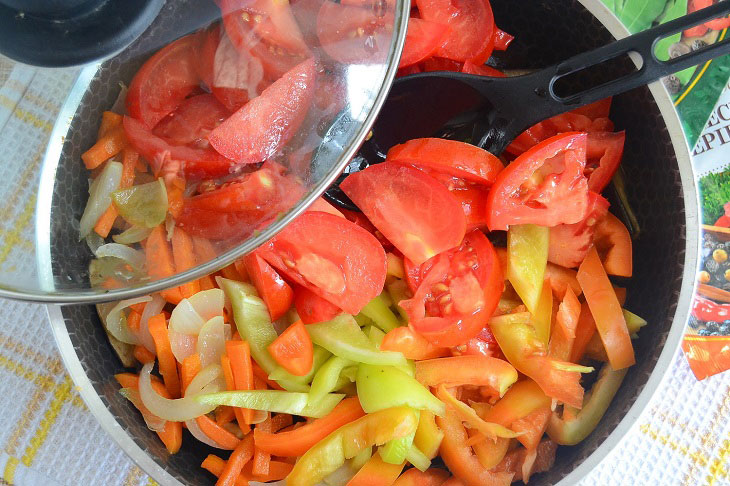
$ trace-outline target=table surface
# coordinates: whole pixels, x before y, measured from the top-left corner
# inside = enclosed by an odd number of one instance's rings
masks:
[[[5,318],[0,335],[0,484],[35,485],[73,485],[80,484],[139,485],[157,484],[134,464],[96,422],[81,400],[64,368],[53,342],[45,307],[41,305],[0,300],[0,314]],[[699,382],[693,376],[682,353],[678,352],[663,384],[631,431],[616,449],[579,484],[583,486],[612,484],[617,485],[655,484],[680,485],[730,485],[730,375],[730,371]],[[0,169],[34,167],[39,163],[61,101],[75,79],[76,70],[38,70],[18,65],[0,57],[0,148]],[[20,208],[34,204],[34,194],[16,194],[0,203],[0,214],[11,215],[0,222],[0,270],[13,263],[15,250],[31,245],[29,221]]]

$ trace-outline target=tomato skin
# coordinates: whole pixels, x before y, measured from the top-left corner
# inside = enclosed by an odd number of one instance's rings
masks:
[[[343,64],[365,64],[384,61],[390,44],[390,34],[385,28],[393,23],[393,13],[387,9],[383,17],[376,16],[372,8],[366,8],[335,3],[328,0],[323,2],[317,17],[317,34],[321,46],[329,57]]]
[[[202,94],[184,99],[176,109],[157,124],[152,132],[156,135],[175,145],[189,145],[195,148],[208,148],[207,135],[217,126],[229,116],[229,112],[212,94]]]
[[[429,57],[437,50],[448,31],[448,26],[438,23],[416,18],[410,18],[403,51],[399,63],[399,68],[402,68],[413,65]]]
[[[419,265],[439,253],[459,245],[463,239],[466,229],[466,219],[456,198],[444,187],[431,177],[414,168],[397,164],[382,163],[371,166],[364,170],[350,175],[339,186],[363,212],[378,230],[404,255]]]
[[[315,61],[311,59],[295,67],[269,87],[258,97],[253,99],[232,115],[208,135],[211,145],[221,154],[240,163],[257,163],[267,159],[278,151],[296,133],[304,119],[313,98],[315,77]]]
[[[151,129],[163,118],[177,107],[194,88],[198,86],[200,81],[196,68],[195,56],[200,40],[199,34],[195,33],[178,39],[157,52],[147,60],[133,78],[128,90],[126,100],[126,107],[129,114],[141,122],[146,129]]]
[[[567,268],[577,268],[584,259],[593,244],[595,230],[608,212],[609,202],[599,194],[589,191],[589,208],[585,219],[575,224],[564,224],[550,228],[548,256],[548,261]]]
[[[246,268],[248,274],[258,293],[266,304],[272,321],[277,320],[285,314],[291,306],[293,301],[293,290],[269,264],[256,254],[252,253],[243,257],[243,262]]]
[[[365,305],[382,291],[386,274],[386,258],[384,250],[375,237],[355,224],[332,214],[312,211],[301,215],[265,244],[257,250],[264,259],[294,282],[305,287],[350,314],[356,315]]]
[[[434,55],[462,62],[469,60],[477,64],[482,64],[489,58],[494,47],[494,37],[495,25],[492,11],[488,0],[417,0],[416,3],[422,19],[434,22],[442,22],[446,20],[449,27],[449,31],[442,45],[436,51]]]
[[[586,161],[586,133],[569,132],[547,139],[518,157],[498,175],[487,199],[488,225],[490,230],[506,230],[510,224],[535,224],[551,227],[560,224],[571,224],[579,222],[585,217],[588,206],[588,182],[583,174]],[[532,180],[537,173],[545,177],[536,183]]]
[[[123,120],[123,125],[127,138],[132,146],[149,162],[155,174],[159,174],[165,165],[172,162],[179,164],[186,179],[195,180],[220,177],[231,173],[238,164],[224,157],[211,148],[194,148],[184,145],[172,144],[148,131],[141,122],[126,115]]]
[[[406,163],[439,171],[460,178],[479,183],[490,185],[494,182],[498,174],[503,168],[502,162],[495,156],[485,150],[470,144],[458,141],[435,138],[422,138],[413,140],[394,146],[387,153],[387,162]]]
[[[587,143],[587,158],[588,160],[586,172],[590,171],[588,180],[589,190],[596,192],[600,192],[609,184],[620,164],[623,153],[626,132],[622,131],[617,133],[607,132],[596,132],[588,134]]]
[[[494,50],[503,51],[507,49],[510,44],[514,39],[514,36],[506,32],[495,26],[494,33]]]
[[[341,309],[313,292],[307,288],[302,286],[296,286],[294,292],[294,305],[300,318],[305,324],[309,324],[328,321],[342,313]]]
[[[398,304],[408,313],[410,326],[436,346],[449,347],[463,344],[476,336],[483,330],[496,307],[504,287],[504,276],[495,249],[481,231],[475,230],[465,236],[463,243],[457,248],[438,255],[426,263],[416,272],[409,267],[413,262],[408,262],[406,268],[409,280],[413,279],[415,284],[414,274],[419,273],[421,278],[417,283],[418,287],[412,298]],[[463,287],[459,282],[474,282],[469,286]]]

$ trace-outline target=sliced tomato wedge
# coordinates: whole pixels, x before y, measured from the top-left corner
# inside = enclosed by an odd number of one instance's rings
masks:
[[[307,288],[302,286],[296,286],[294,292],[294,305],[301,320],[306,324],[329,321],[338,315],[342,313],[341,309],[313,292]]]
[[[288,1],[272,0],[220,0],[222,13],[226,15],[232,13],[238,16],[243,24],[247,24],[254,34],[269,44],[285,49],[291,52],[308,54],[308,49]]]
[[[406,67],[417,63],[431,56],[441,44],[449,29],[447,25],[416,18],[410,18],[408,22],[408,28],[405,43],[399,64],[399,68]]]
[[[224,156],[240,163],[256,163],[266,160],[276,153],[297,131],[303,122],[312,100],[315,86],[315,67],[314,60],[310,59],[295,67],[269,87],[258,97],[252,100],[232,115],[208,135],[211,145]]]
[[[596,132],[588,134],[587,143],[587,162],[585,172],[588,178],[589,190],[596,192],[600,192],[608,185],[619,166],[622,158],[625,139],[625,132],[621,131],[616,133],[608,132]]]
[[[196,148],[185,145],[178,145],[171,143],[147,130],[141,122],[126,115],[123,120],[123,125],[127,138],[132,146],[149,162],[155,174],[160,174],[163,170],[167,171],[182,172],[186,179],[195,180],[210,178],[215,178],[230,174],[238,164],[231,160],[224,157],[211,148]]]
[[[487,229],[487,200],[490,189],[486,186],[462,179],[453,177],[433,171],[428,171],[429,174],[444,185],[459,202],[466,217],[467,232],[477,228],[482,229]]]
[[[477,64],[482,64],[489,58],[494,47],[494,34],[495,28],[493,13],[488,0],[417,0],[416,3],[422,19],[434,22],[448,22],[449,31],[441,46],[436,51],[434,55],[462,62],[469,60]]]
[[[385,251],[374,236],[350,221],[328,213],[311,211],[301,215],[257,251],[267,261],[294,282],[305,287],[350,314],[355,315],[371,300],[382,291],[386,274],[386,262]]]
[[[393,13],[386,10],[385,15],[379,16],[372,7],[369,8],[339,4],[328,0],[323,2],[317,17],[317,32],[320,44],[329,57],[344,64],[365,64],[375,62],[384,62],[390,47],[391,34],[389,30],[393,22]]]
[[[463,66],[461,72],[465,73],[478,75],[482,76],[497,77],[506,77],[504,73],[496,69],[484,64],[477,65],[469,61],[466,61]]]
[[[154,134],[175,145],[187,145],[197,148],[205,148],[209,146],[207,138],[208,134],[228,117],[231,113],[211,94],[202,94],[185,99],[172,113],[161,120],[153,130]]]
[[[439,57],[430,57],[419,64],[423,72],[447,71],[454,72],[461,72],[464,64],[461,62]]]
[[[369,220],[361,211],[353,211],[342,208],[340,208],[340,212],[345,216],[345,218],[366,230],[378,239],[385,250],[390,250],[394,248],[393,244],[387,240],[387,239]]]
[[[146,61],[131,81],[126,98],[126,107],[129,115],[140,121],[146,129],[151,129],[163,118],[171,112],[199,85],[200,81],[196,67],[197,62],[196,57],[201,39],[200,34],[196,33],[181,38],[171,43],[156,53]]]
[[[495,26],[494,33],[494,50],[505,51],[513,40],[514,40],[514,36],[510,34]]]
[[[592,246],[595,232],[597,227],[607,214],[610,203],[600,195],[591,191],[589,195],[588,215],[579,223],[560,225],[550,228],[549,238],[548,261],[567,268],[574,268],[579,266]]]
[[[264,301],[268,309],[272,321],[277,320],[285,314],[291,306],[293,301],[293,290],[268,263],[255,253],[253,253],[244,257],[243,261],[248,274],[259,295]]]
[[[460,178],[479,183],[490,185],[494,182],[498,174],[503,168],[503,164],[498,158],[487,151],[473,145],[458,141],[435,138],[422,138],[412,140],[393,147],[388,151],[387,158],[388,162],[405,163],[438,171]]]
[[[459,247],[440,254],[423,264],[416,272],[419,276],[418,286],[412,298],[399,303],[409,316],[409,325],[416,331],[437,346],[450,347],[465,343],[479,334],[484,327],[496,307],[504,287],[504,281],[499,260],[493,246],[480,230],[475,230],[466,235]],[[411,268],[409,278],[415,273]]]
[[[463,239],[466,229],[466,219],[456,198],[442,185],[436,180],[415,168],[396,164],[383,163],[371,166],[364,170],[350,175],[339,186],[363,212],[377,229],[404,255],[417,264],[422,263],[441,252],[458,246]]]
[[[545,140],[518,157],[498,175],[487,199],[488,224],[489,230],[506,230],[511,224],[535,224],[551,227],[560,224],[574,224],[584,219],[588,209],[588,182],[584,174],[586,159],[586,133],[569,132]]]

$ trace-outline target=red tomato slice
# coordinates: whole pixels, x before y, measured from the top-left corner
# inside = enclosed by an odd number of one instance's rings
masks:
[[[412,167],[386,163],[371,166],[364,170],[350,175],[339,186],[363,212],[373,224],[398,250],[415,263],[419,264],[444,251],[458,246],[463,239],[466,229],[466,220],[459,203],[453,195],[433,178]]]
[[[242,25],[246,24],[253,33],[271,45],[286,49],[292,52],[308,53],[308,49],[288,1],[272,0],[220,0],[220,6],[223,15],[233,14],[238,17]]]
[[[399,64],[399,68],[401,68],[415,64],[431,56],[441,44],[448,30],[448,26],[440,23],[431,22],[416,18],[410,18],[408,22],[408,28],[402,55]]]
[[[155,135],[144,127],[141,122],[125,115],[123,122],[125,133],[130,143],[150,164],[155,174],[160,174],[163,170],[173,172],[183,171],[186,179],[195,180],[210,178],[215,178],[230,174],[238,164],[224,157],[211,148],[195,148],[184,145],[175,145]]]
[[[196,148],[205,148],[209,146],[207,138],[209,133],[229,116],[229,112],[212,94],[202,94],[185,99],[172,113],[161,120],[153,130],[154,134],[175,145],[189,145]]]
[[[215,57],[221,37],[221,27],[219,23],[215,23],[201,33],[202,39],[199,45],[198,53],[197,57],[196,70],[201,81],[210,88],[213,84],[214,64]]]
[[[460,203],[466,218],[467,228],[467,232],[477,228],[482,229],[487,229],[487,198],[490,190],[486,186],[432,171],[426,172],[443,184]]]
[[[591,191],[589,196],[588,214],[580,223],[560,225],[550,228],[549,239],[548,261],[564,267],[571,268],[578,267],[584,259],[593,244],[593,237],[599,222],[606,216],[610,203],[600,195]]]
[[[506,230],[510,224],[535,224],[551,227],[560,224],[574,224],[585,218],[588,208],[588,181],[583,174],[586,161],[586,133],[569,132],[551,138],[537,145],[518,157],[498,175],[487,199],[488,225],[490,230]]]
[[[386,12],[384,16],[377,16],[372,8],[364,8],[339,4],[332,1],[324,1],[317,17],[317,34],[321,45],[324,50],[331,58],[344,64],[365,64],[375,62],[384,62],[390,47],[391,35],[389,29],[393,22],[393,12]]]
[[[296,286],[294,292],[294,305],[301,320],[306,324],[329,321],[338,315],[342,313],[341,309],[303,286]]]
[[[371,300],[382,291],[386,274],[386,261],[385,252],[375,237],[363,229],[345,219],[324,212],[305,212],[258,250],[260,255],[294,282],[305,287],[350,314],[355,315]]]
[[[200,35],[196,33],[181,38],[163,48],[148,59],[133,78],[126,96],[126,107],[129,115],[142,122],[143,126],[148,129],[152,129],[159,121],[171,112],[199,85],[200,80],[196,67],[196,55],[201,39]]]
[[[422,62],[420,65],[424,73],[425,72],[445,71],[456,72],[461,72],[463,67],[463,63],[439,57],[431,57]]]
[[[463,73],[473,74],[482,76],[499,77],[506,77],[505,74],[498,70],[484,64],[478,65],[473,63],[469,61],[466,61],[461,69]]]
[[[252,100],[232,115],[209,135],[210,144],[221,154],[240,163],[256,163],[266,160],[280,150],[298,130],[305,117],[313,98],[315,78],[315,69],[314,60],[310,59],[291,70],[269,87],[258,97]]]
[[[492,10],[488,0],[416,0],[421,17],[425,20],[436,22],[447,22],[450,30],[440,47],[434,55],[462,62],[469,60],[477,64],[485,63],[493,51],[495,26]]]
[[[191,235],[212,240],[219,240],[238,239],[249,236],[262,224],[260,219],[247,213],[220,212],[186,207],[184,206],[175,223]]]
[[[408,313],[410,326],[435,345],[446,347],[455,346],[465,343],[476,336],[483,330],[496,307],[504,287],[501,265],[493,246],[480,230],[474,230],[467,235],[459,247],[438,255],[424,264],[424,268],[418,269],[422,277],[413,298],[403,301],[399,305]]]
[[[458,141],[435,138],[423,138],[411,140],[395,146],[388,151],[387,158],[388,162],[405,163],[434,170],[471,181],[490,185],[494,182],[498,174],[503,168],[503,164],[498,158],[487,151],[473,145]]]
[[[369,220],[361,211],[353,211],[342,208],[340,208],[340,212],[345,216],[345,218],[366,230],[378,239],[381,244],[386,250],[390,250],[394,248],[393,244],[387,240],[387,239]]]
[[[588,134],[587,145],[587,161],[585,173],[588,178],[589,190],[596,192],[601,192],[608,184],[617,170],[622,158],[625,139],[625,131],[616,133],[608,132],[597,132]]]
[[[505,51],[513,40],[514,40],[514,36],[506,32],[495,26],[494,37],[494,50]]]
[[[244,256],[243,261],[251,281],[256,288],[259,295],[265,302],[269,312],[272,321],[277,320],[285,314],[291,306],[293,301],[293,290],[268,263],[255,253]]]

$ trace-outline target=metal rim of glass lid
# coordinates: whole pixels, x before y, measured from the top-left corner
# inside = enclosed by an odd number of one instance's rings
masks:
[[[394,79],[404,42],[410,5],[407,0],[374,0],[371,8],[380,22],[374,30],[352,36],[331,40],[327,50],[325,42],[307,41],[305,58],[316,58],[318,89],[326,102],[337,102],[335,110],[309,108],[299,131],[271,158],[298,180],[301,195],[289,207],[270,217],[266,226],[219,244],[216,257],[183,272],[156,281],[145,277],[120,288],[91,287],[89,264],[94,256],[89,244],[79,237],[79,222],[88,198],[90,172],[84,167],[80,155],[95,143],[102,112],[111,108],[120,97],[120,82],[126,85],[148,57],[169,42],[195,31],[207,36],[215,28],[210,25],[220,19],[199,15],[191,17],[185,12],[203,2],[181,0],[166,3],[152,25],[133,43],[118,55],[82,69],[55,123],[40,171],[35,174],[38,185],[37,198],[28,237],[32,242],[20,257],[13,257],[13,264],[0,269],[0,297],[59,303],[88,303],[124,299],[173,287],[220,269],[264,243],[305,210],[339,175],[367,135]],[[221,36],[215,56],[215,79],[225,79],[226,56],[220,53],[224,42]],[[366,58],[346,56],[337,60],[337,52],[352,52],[348,46],[355,38]],[[316,39],[315,15],[310,15],[308,28],[301,27],[304,39]],[[249,58],[248,74],[263,66],[265,80],[270,66],[259,59],[253,66]],[[249,37],[273,54],[282,54],[282,50],[265,43],[263,38]],[[224,12],[224,15],[240,15],[248,21],[254,15]],[[244,171],[259,165],[250,164]],[[295,168],[294,159],[301,161]]]

